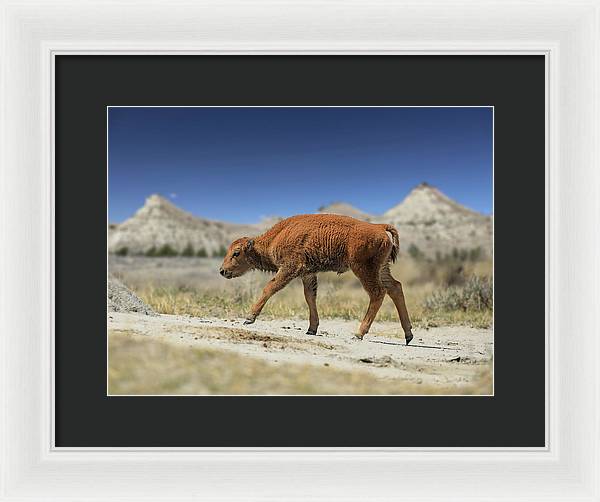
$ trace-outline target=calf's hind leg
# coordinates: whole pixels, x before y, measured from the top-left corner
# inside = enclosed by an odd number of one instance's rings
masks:
[[[309,308],[309,327],[306,334],[315,335],[317,332],[319,320],[316,302],[317,292],[317,278],[316,274],[310,274],[302,277],[302,280],[304,288],[304,295]]]
[[[396,307],[405,336],[406,345],[409,344],[413,337],[411,329],[412,327],[408,312],[406,307],[405,300],[401,283],[392,276],[388,263],[381,270],[380,276],[387,293],[393,301]]]
[[[386,291],[379,277],[378,267],[373,266],[353,267],[353,271],[360,281],[369,296],[370,300],[367,311],[360,325],[358,334],[355,336],[361,340],[369,330],[383,301]]]

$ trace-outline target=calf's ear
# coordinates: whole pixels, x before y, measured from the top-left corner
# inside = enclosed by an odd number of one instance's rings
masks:
[[[246,242],[245,250],[248,250],[252,249],[254,242],[254,240],[252,239],[248,239],[247,244]]]

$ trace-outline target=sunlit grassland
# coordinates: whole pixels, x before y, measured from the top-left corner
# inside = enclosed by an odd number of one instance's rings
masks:
[[[402,282],[407,305],[413,324],[417,327],[431,327],[447,325],[461,325],[485,328],[491,327],[493,320],[493,309],[491,303],[491,282],[492,265],[489,261],[445,264],[420,262],[405,257],[393,266],[393,275]],[[151,280],[146,283],[136,285],[135,290],[143,300],[160,313],[203,317],[236,318],[245,317],[271,275],[253,271],[243,277],[227,281],[217,276],[215,271],[215,276],[189,285],[180,283],[176,286],[153,284]],[[361,319],[368,305],[368,296],[351,271],[341,275],[330,273],[319,274],[318,307],[321,318]],[[285,318],[307,318],[308,312],[303,293],[301,281],[297,279],[269,300],[261,315],[262,319]],[[480,294],[490,296],[489,305],[480,305],[478,301],[461,304],[455,300],[474,283],[476,295]],[[387,296],[376,319],[384,321],[397,321],[398,317],[395,306]],[[488,289],[484,292],[478,291],[480,281]],[[443,300],[451,298],[452,302]]]

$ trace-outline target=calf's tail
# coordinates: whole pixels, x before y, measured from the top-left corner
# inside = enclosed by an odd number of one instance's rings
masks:
[[[397,231],[395,227],[386,223],[385,230],[391,235],[392,243],[392,250],[390,256],[390,260],[394,263],[397,257],[399,249],[399,236]]]

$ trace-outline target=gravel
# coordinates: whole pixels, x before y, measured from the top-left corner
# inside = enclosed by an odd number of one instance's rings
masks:
[[[152,308],[147,305],[136,295],[132,292],[121,282],[117,279],[111,276],[108,277],[107,292],[107,311],[112,312],[136,312],[148,315],[157,315]]]

